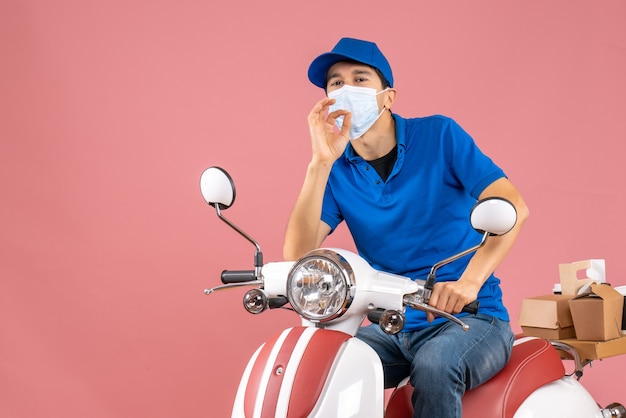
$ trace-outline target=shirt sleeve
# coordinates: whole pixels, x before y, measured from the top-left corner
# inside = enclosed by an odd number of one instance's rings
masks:
[[[321,220],[330,226],[331,230],[330,235],[343,220],[343,218],[333,194],[331,184],[327,183],[324,195],[322,207]]]
[[[485,188],[498,179],[506,176],[502,169],[498,166],[486,155],[481,151],[471,136],[452,119],[448,119],[448,123],[446,127],[443,131],[443,141],[446,152],[446,158],[450,173],[468,192],[473,197],[477,199]]]

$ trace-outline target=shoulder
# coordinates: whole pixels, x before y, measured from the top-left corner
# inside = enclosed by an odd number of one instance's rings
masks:
[[[420,117],[404,118],[394,114],[397,123],[404,126],[406,130],[410,131],[414,130],[431,131],[443,131],[449,129],[454,130],[461,129],[457,122],[452,118],[448,116],[438,114]]]
[[[427,142],[433,141],[437,142],[449,140],[458,136],[466,136],[465,132],[452,117],[437,114],[433,115],[421,117],[404,118],[394,115],[396,119],[398,136],[403,138],[399,141],[408,144],[414,141]]]
[[[410,125],[428,127],[438,127],[442,128],[448,126],[459,126],[454,119],[448,116],[436,114],[428,116],[420,117],[415,117],[407,120],[407,124]]]

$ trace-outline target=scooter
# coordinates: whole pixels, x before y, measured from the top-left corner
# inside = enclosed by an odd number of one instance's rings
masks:
[[[490,237],[506,234],[517,222],[515,207],[504,199],[490,198],[477,202],[469,216],[471,226],[483,236],[479,244],[433,265],[426,280],[417,280],[376,270],[357,254],[339,248],[322,248],[311,251],[298,260],[264,263],[261,248],[257,242],[221,213],[235,202],[236,193],[232,177],[223,168],[211,167],[203,172],[200,182],[203,197],[215,210],[219,218],[255,246],[254,268],[249,270],[224,270],[221,275],[222,285],[204,290],[209,294],[228,289],[252,286],[243,296],[243,306],[250,313],[259,314],[269,309],[291,309],[301,317],[301,325],[283,330],[263,343],[251,357],[243,373],[234,402],[232,418],[294,417],[373,417],[412,418],[411,387],[407,379],[395,389],[386,403],[381,361],[372,348],[354,336],[366,318],[379,325],[384,332],[394,335],[404,327],[404,311],[407,306],[446,318],[470,332],[469,327],[462,319],[428,305],[438,268],[481,248]],[[579,380],[584,366],[575,349],[564,344],[531,337],[522,337],[515,340],[510,361],[497,375],[484,384],[467,392],[463,398],[463,417],[499,417],[530,418],[557,417],[613,418],[626,417],[626,408],[617,402],[601,409]],[[575,372],[567,375],[559,352],[569,354],[575,363]],[[478,306],[476,301],[465,308],[467,312],[476,312]]]

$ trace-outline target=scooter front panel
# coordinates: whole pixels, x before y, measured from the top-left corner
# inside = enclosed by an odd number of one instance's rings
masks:
[[[336,355],[345,341],[352,336],[341,332],[305,327],[295,327],[283,331],[266,342],[258,351],[246,370],[242,383],[246,385],[243,400],[238,396],[234,410],[243,411],[245,417],[283,417],[288,418],[308,416],[315,405],[323,388]]]
[[[294,348],[304,333],[305,329],[300,327],[288,329],[268,340],[262,347],[250,372],[244,400],[245,417],[255,417],[274,416],[277,402],[287,363]],[[311,336],[307,335],[305,339]]]
[[[310,415],[302,415],[311,418],[353,418],[357,417],[380,418],[384,416],[384,381],[382,364],[378,355],[368,344],[357,338],[351,338],[344,343],[336,357],[329,374],[328,378],[315,408]]]

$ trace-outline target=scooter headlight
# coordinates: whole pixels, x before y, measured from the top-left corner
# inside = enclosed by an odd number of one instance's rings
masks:
[[[304,318],[312,322],[326,322],[339,317],[344,314],[352,302],[353,298],[352,289],[354,285],[354,275],[351,266],[341,255],[334,251],[326,249],[318,249],[308,253],[294,265],[290,271],[287,282],[287,296],[294,310]]]

